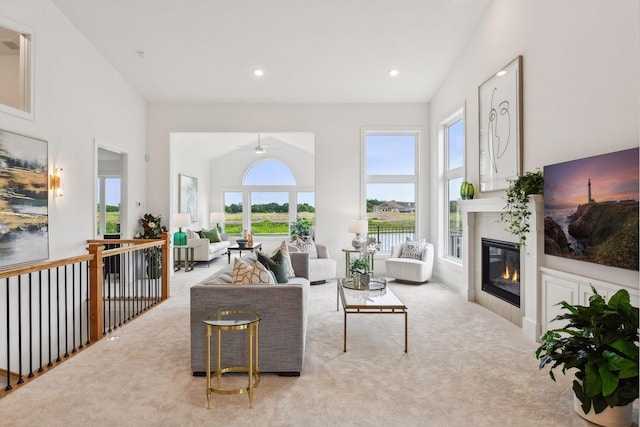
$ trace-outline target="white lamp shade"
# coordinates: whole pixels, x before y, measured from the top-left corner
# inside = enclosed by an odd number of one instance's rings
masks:
[[[175,213],[173,219],[173,223],[175,227],[180,228],[186,227],[190,225],[191,223],[191,218],[190,213]]]
[[[349,223],[348,227],[348,231],[351,233],[358,233],[363,234],[368,232],[368,221],[366,220],[350,220]]]
[[[224,213],[222,212],[211,212],[209,222],[215,224],[219,224],[224,222]]]

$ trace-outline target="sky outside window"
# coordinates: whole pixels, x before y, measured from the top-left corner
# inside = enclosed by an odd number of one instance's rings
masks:
[[[416,135],[366,135],[366,175],[415,175],[415,169]]]

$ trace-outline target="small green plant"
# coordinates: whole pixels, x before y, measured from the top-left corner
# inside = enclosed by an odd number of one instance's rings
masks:
[[[562,328],[547,331],[541,338],[542,343],[535,352],[536,358],[540,360],[539,369],[550,365],[549,375],[555,381],[553,369],[562,365],[562,374],[573,368],[577,369],[573,383],[573,390],[580,403],[585,414],[593,407],[596,413],[602,412],[606,407],[623,406],[633,402],[639,396],[638,345],[638,308],[631,306],[629,293],[624,288],[612,295],[607,303],[592,285],[593,294],[589,300],[589,306],[573,306],[564,301],[560,303],[568,313],[557,315],[554,320],[567,320],[568,324]]]
[[[304,218],[300,218],[290,224],[290,232],[291,236],[298,236],[305,237],[311,235],[312,228],[313,226],[312,222]]]
[[[361,274],[365,274],[369,272],[370,268],[370,262],[366,259],[361,258],[357,258],[352,260],[349,267],[349,271],[351,275]]]
[[[501,212],[500,219],[501,222],[507,223],[507,230],[518,237],[517,247],[526,245],[526,235],[530,230],[529,220],[531,213],[529,206],[529,195],[534,194],[544,194],[544,180],[541,169],[537,168],[534,172],[527,172],[523,175],[515,179],[508,179],[509,185],[505,195],[506,203],[505,210]]]

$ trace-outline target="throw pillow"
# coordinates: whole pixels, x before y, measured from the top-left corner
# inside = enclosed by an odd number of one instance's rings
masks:
[[[235,257],[232,275],[232,284],[275,284],[277,283],[272,273],[262,264],[258,261],[252,266]]]
[[[295,277],[295,272],[292,265],[290,254],[286,241],[283,241],[279,247],[272,253],[272,257],[276,252],[281,251],[283,254],[285,258],[285,262],[287,265],[287,271],[289,278]]]
[[[190,239],[196,239],[200,238],[200,235],[196,232],[190,229],[186,229],[187,238]]]
[[[202,229],[202,234],[203,232],[204,237],[209,239],[210,243],[216,243],[221,241],[220,235],[217,229],[213,228],[215,229],[210,230]]]
[[[309,253],[309,258],[311,259],[318,258],[317,249],[315,243],[311,237],[304,239],[299,236],[294,236],[292,243],[300,252],[304,252]]]
[[[400,256],[400,258],[404,258],[417,259],[421,260],[424,252],[426,248],[426,242],[424,238],[419,241],[411,241],[407,239],[403,246]]]
[[[279,250],[271,257],[261,251],[257,252],[258,261],[262,263],[266,267],[274,274],[277,282],[280,283],[288,283],[288,277],[287,266],[284,254]]]

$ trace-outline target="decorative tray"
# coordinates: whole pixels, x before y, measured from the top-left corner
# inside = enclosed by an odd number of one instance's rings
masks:
[[[368,283],[369,284],[364,284],[362,280],[354,282],[353,278],[346,278],[342,280],[342,287],[355,290],[380,290],[386,288],[386,280],[383,278],[374,277],[370,277]]]

